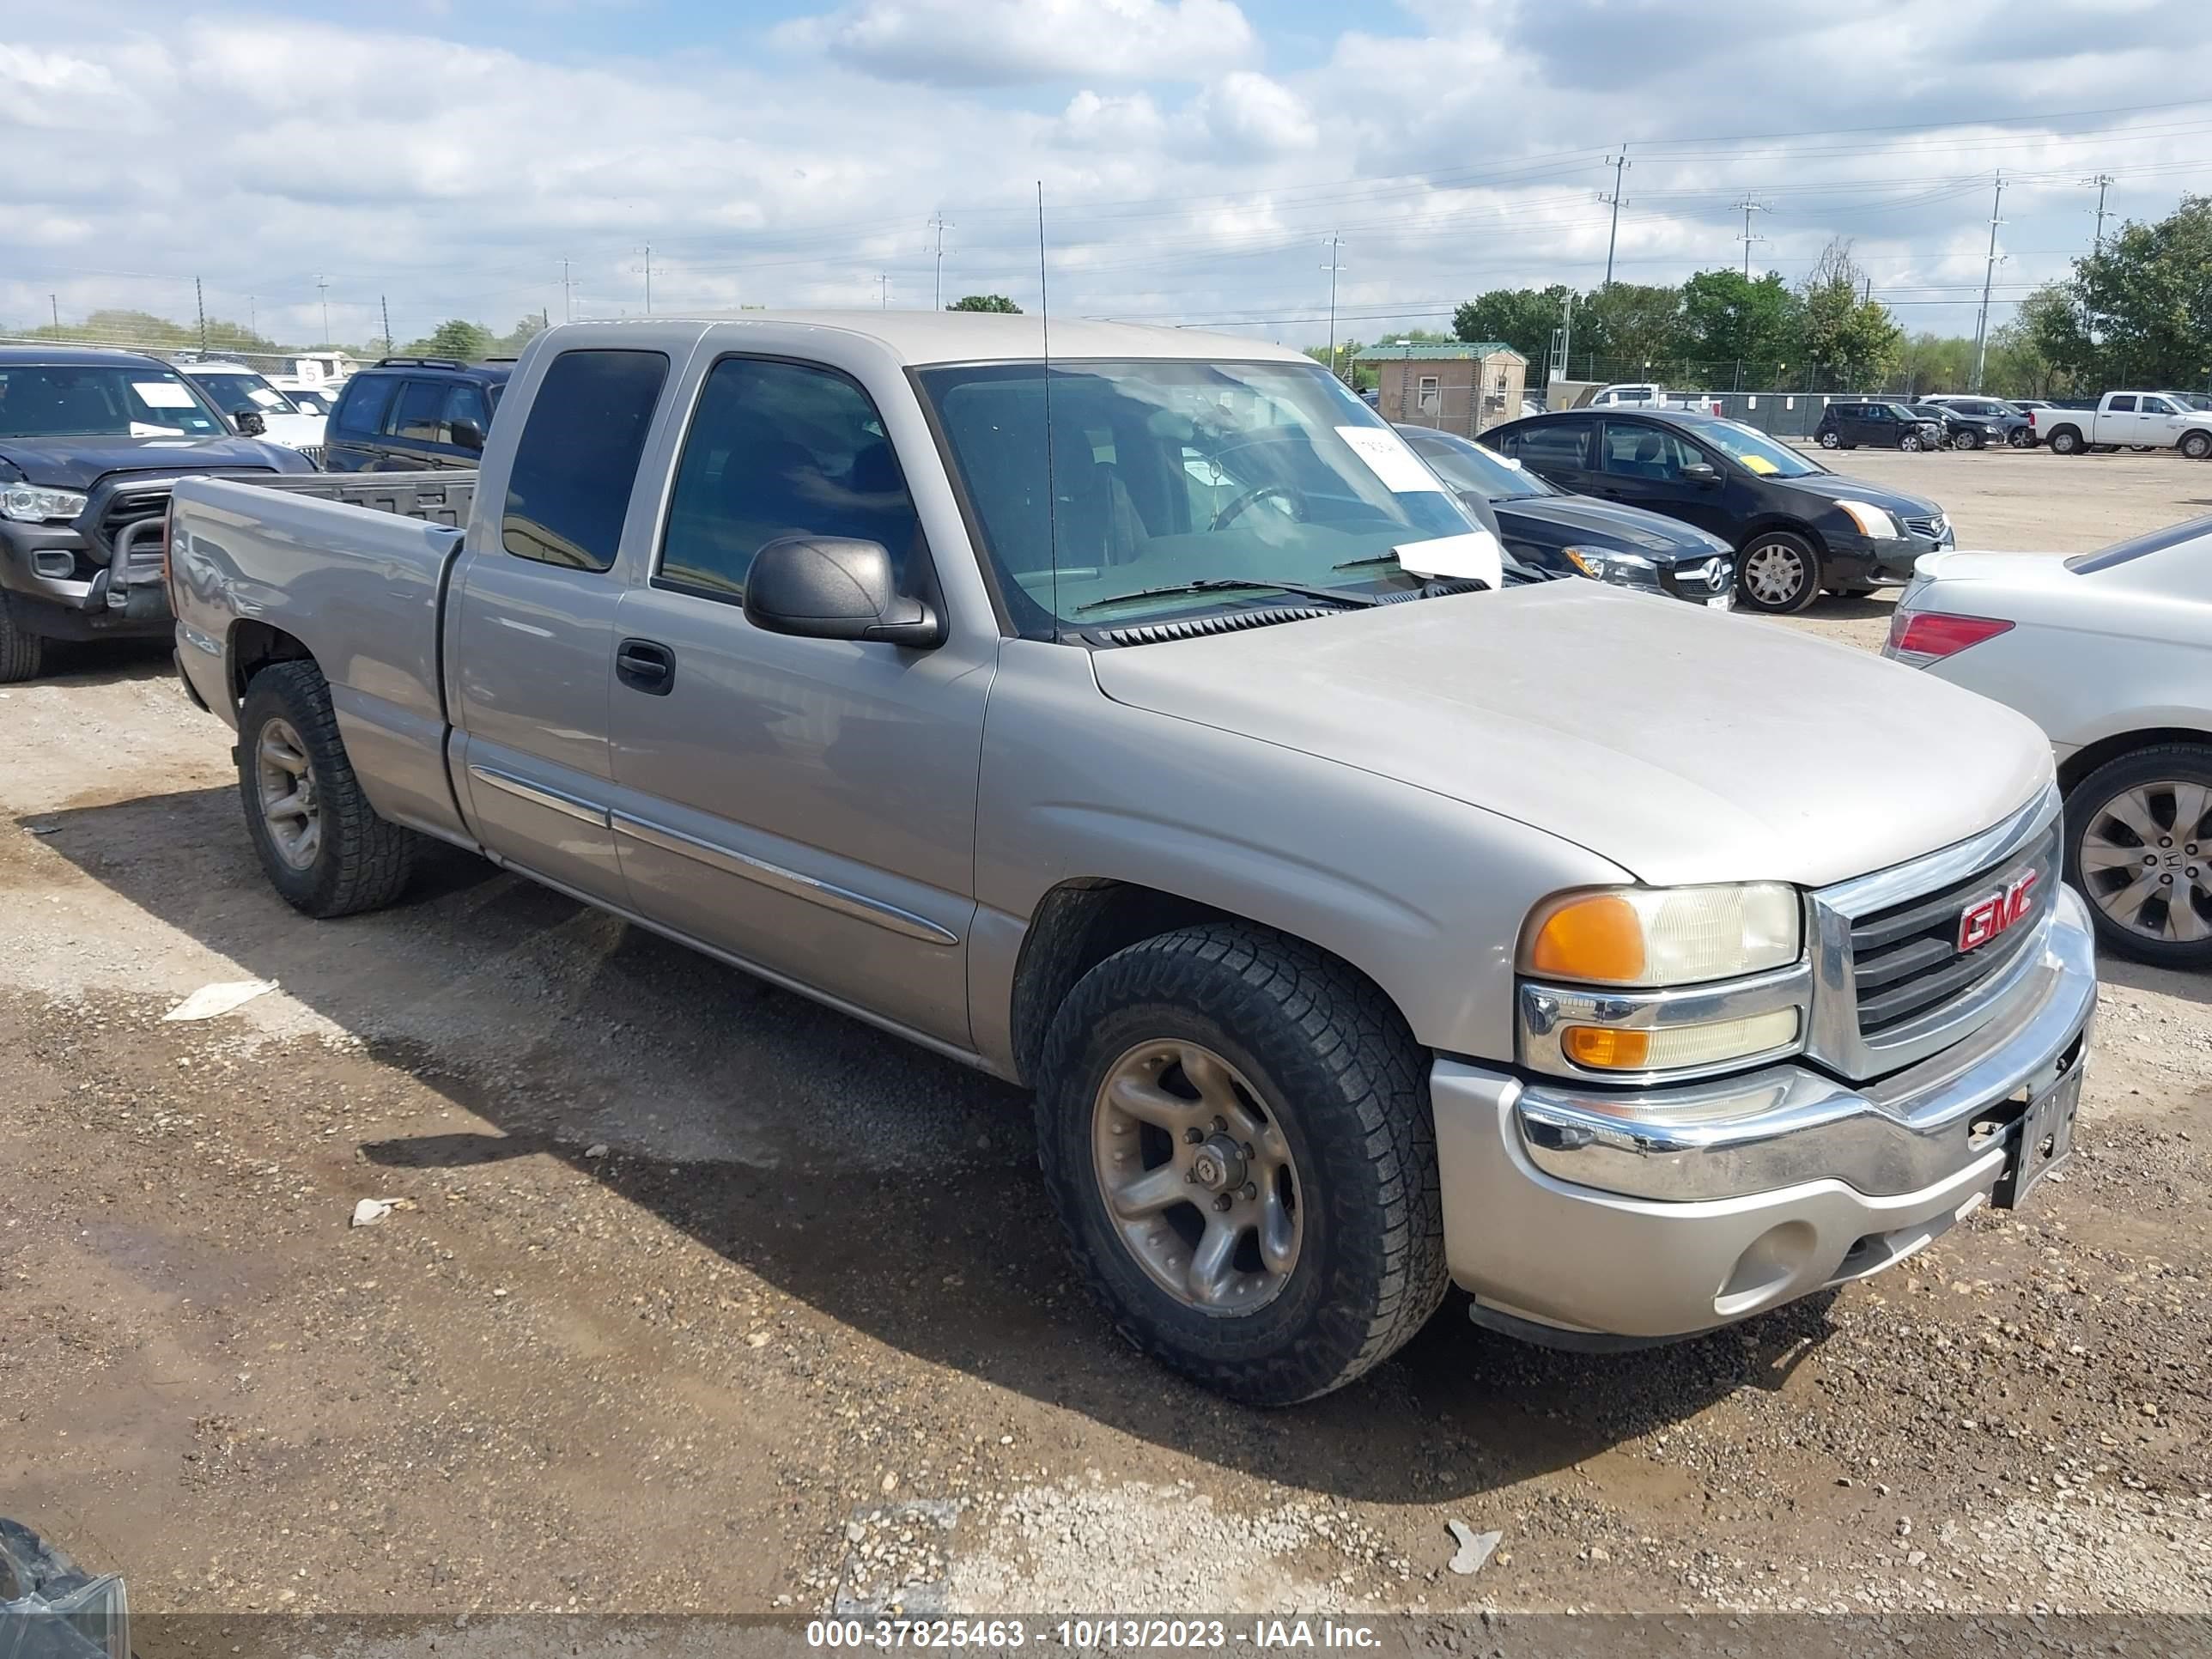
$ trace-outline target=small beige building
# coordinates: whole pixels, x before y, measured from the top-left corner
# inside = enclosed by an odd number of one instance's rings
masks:
[[[1376,372],[1379,392],[1378,412],[1390,422],[1430,426],[1469,436],[1519,416],[1525,390],[1528,360],[1504,342],[1478,343],[1429,343],[1395,346],[1380,343],[1358,353],[1354,362]]]

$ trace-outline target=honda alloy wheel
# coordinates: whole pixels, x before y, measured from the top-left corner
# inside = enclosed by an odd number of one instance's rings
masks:
[[[2074,787],[2067,800],[2068,877],[2089,902],[2100,939],[2112,949],[2136,958],[2175,968],[2212,968],[2212,746],[2186,743],[2154,745],[2108,763]]]

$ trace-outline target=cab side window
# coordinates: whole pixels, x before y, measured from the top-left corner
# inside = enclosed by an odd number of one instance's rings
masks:
[[[885,547],[902,584],[927,555],[919,520],[901,468],[874,404],[857,383],[827,368],[733,356],[716,363],[706,380],[678,463],[657,579],[664,584],[719,600],[738,600],[755,554],[769,541],[800,534],[873,541]]]
[[[1506,435],[1504,441],[1504,452],[1535,469],[1582,470],[1589,467],[1594,422],[1586,420],[1539,423]]]
[[[2109,412],[2135,412],[2136,409],[2136,398],[2132,395],[2117,395],[2110,399]]]
[[[380,432],[398,381],[391,376],[363,375],[356,377],[344,391],[332,419],[338,432],[373,436]]]
[[[445,387],[437,382],[407,380],[397,401],[388,430],[392,436],[406,441],[432,443],[443,441],[441,434],[441,416],[444,401]]]
[[[531,405],[510,474],[501,522],[502,545],[510,556],[592,571],[605,571],[614,562],[651,420],[668,372],[669,359],[658,351],[584,349],[564,352],[553,362]]]
[[[1615,475],[1662,482],[1677,480],[1685,466],[1703,458],[1674,434],[1654,427],[1609,422],[1605,438],[1605,471]]]

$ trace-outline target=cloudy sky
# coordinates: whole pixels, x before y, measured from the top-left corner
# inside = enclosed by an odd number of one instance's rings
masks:
[[[1997,295],[2014,298],[2088,246],[2100,172],[2116,215],[2154,218],[2212,181],[2212,34],[2177,0],[2077,0],[2042,7],[1975,0],[386,0],[380,6],[86,0],[70,9],[0,0],[0,330],[125,305],[189,320],[198,275],[211,313],[304,339],[369,337],[383,295],[402,339],[457,314],[504,330],[523,313],[626,314],[654,311],[933,303],[941,216],[943,296],[984,289],[1036,301],[1036,187],[1044,187],[1054,312],[1225,326],[1304,344],[1327,334],[1331,235],[1340,235],[1339,330],[1364,338],[1447,322],[1451,304],[1489,286],[1600,281],[1607,250],[1609,156],[1627,149],[1616,274],[1654,282],[1741,260],[1742,199],[1756,199],[1754,264],[1800,277],[1832,234],[1851,235],[1880,294],[1915,328],[1972,331],[1997,169],[2007,176]]]

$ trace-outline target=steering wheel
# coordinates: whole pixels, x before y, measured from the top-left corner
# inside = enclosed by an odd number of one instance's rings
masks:
[[[1209,533],[1223,530],[1253,504],[1270,495],[1280,496],[1291,504],[1294,519],[1303,522],[1306,519],[1304,494],[1295,487],[1279,483],[1267,483],[1257,485],[1245,491],[1222,507],[1214,516],[1208,526]]]

